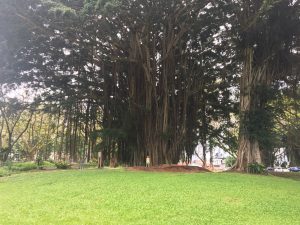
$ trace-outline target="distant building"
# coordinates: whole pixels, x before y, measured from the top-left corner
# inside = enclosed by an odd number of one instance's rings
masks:
[[[206,166],[211,167],[213,167],[217,169],[224,170],[225,168],[225,159],[230,155],[222,149],[217,147],[213,149],[213,165],[210,165],[210,152],[208,151],[206,151]],[[201,144],[199,144],[196,148],[195,153],[192,157],[192,161],[191,165],[198,166],[203,166],[203,149]]]

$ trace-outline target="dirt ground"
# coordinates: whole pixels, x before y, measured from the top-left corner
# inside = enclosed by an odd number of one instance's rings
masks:
[[[195,166],[191,166],[173,165],[163,165],[159,166],[145,167],[141,166],[133,167],[128,167],[127,170],[132,171],[140,171],[157,172],[173,172],[192,173],[207,172],[211,172],[210,170],[203,168]]]

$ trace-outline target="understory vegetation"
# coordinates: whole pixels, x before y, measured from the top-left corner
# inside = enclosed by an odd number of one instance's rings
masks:
[[[7,161],[7,162],[3,164],[0,168],[0,177],[7,176],[14,174],[21,173],[19,172],[33,171],[46,170],[63,169],[61,170],[70,169],[82,169],[95,168],[97,165],[97,163],[93,162],[78,164],[72,164],[68,162],[64,161],[59,161],[55,162],[49,161],[44,161],[40,163],[34,162],[15,162]]]

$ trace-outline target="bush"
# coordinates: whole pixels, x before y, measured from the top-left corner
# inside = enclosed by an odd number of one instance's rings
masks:
[[[58,161],[60,162],[55,162],[55,165],[57,169],[67,169],[71,168],[71,164],[68,163],[64,161]]]
[[[41,158],[40,156],[36,158],[36,162],[37,166],[38,169],[42,169],[43,167],[42,168],[43,162],[42,156]]]
[[[282,168],[287,168],[287,164],[288,164],[285,160],[281,165]]]
[[[11,170],[14,171],[25,171],[34,170],[38,168],[37,164],[33,162],[22,162],[18,163],[13,163],[11,167]]]
[[[97,160],[92,160],[88,162],[88,167],[97,167],[98,163]]]
[[[43,161],[42,166],[44,168],[56,168],[56,166],[54,162],[52,161]]]
[[[228,156],[225,160],[225,166],[228,167],[232,167],[236,162],[236,158],[232,156]]]
[[[254,163],[252,163],[248,164],[248,172],[250,173],[257,174],[261,174],[265,172],[265,166],[262,164],[260,164],[256,162]]]
[[[10,160],[6,160],[8,161],[4,162],[4,166],[6,166],[8,170],[11,170],[12,166],[12,161]]]
[[[47,159],[47,162],[54,164],[55,164],[55,160],[51,159]]]

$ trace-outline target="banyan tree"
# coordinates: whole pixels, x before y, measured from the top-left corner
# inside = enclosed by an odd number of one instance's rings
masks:
[[[207,67],[211,70],[218,62],[216,51],[215,35],[219,32],[220,26],[225,23],[223,17],[227,18],[218,7],[221,3],[214,5],[205,1],[179,1],[120,1],[117,6],[102,2],[98,7],[102,8],[99,18],[101,33],[99,39],[101,43],[100,57],[102,61],[101,73],[103,73],[105,86],[104,90],[103,129],[100,133],[104,140],[103,151],[111,158],[117,158],[122,162],[137,165],[144,164],[145,159],[148,154],[153,165],[165,163],[177,163],[183,155],[189,161],[198,143],[201,124],[198,117],[202,112],[205,120],[205,105],[201,104],[207,94],[208,84],[213,83],[216,89],[218,76],[212,72],[208,73]],[[220,64],[225,63],[224,59]],[[207,23],[211,23],[208,28]]]
[[[72,1],[56,0],[46,1],[42,0],[22,1],[22,6],[15,0],[6,3],[24,7],[15,15],[22,15],[18,19],[27,30],[28,36],[18,51],[16,67],[21,80],[45,91],[46,101],[61,105],[73,104],[69,109],[72,116],[69,131],[74,125],[76,132],[72,137],[77,137],[80,132],[84,133],[83,151],[87,153],[88,159],[98,151],[102,151],[104,159],[113,165],[117,162],[121,164],[144,165],[146,156],[150,156],[152,164],[177,163],[179,159],[190,160],[198,143],[202,144],[204,151],[212,148],[211,136],[224,136],[223,128],[230,126],[228,120],[232,106],[230,96],[236,77],[234,66],[235,49],[229,33],[233,25],[230,20],[234,19],[231,1],[166,0],[162,1],[146,0],[77,0]],[[101,140],[101,144],[97,145],[95,140]],[[72,151],[75,160],[77,154]],[[77,123],[80,118],[83,123]]]
[[[240,44],[241,53],[243,56],[243,70],[240,81],[240,127],[238,155],[236,168],[240,170],[246,170],[249,163],[263,163],[265,157],[264,153],[271,147],[265,142],[265,138],[268,132],[268,121],[270,120],[267,108],[269,101],[269,92],[272,86],[275,82],[280,80],[284,82],[293,73],[293,69],[297,55],[295,51],[297,45],[300,31],[299,20],[299,5],[298,1],[290,1],[286,0],[278,1],[266,1],[248,0],[246,1],[241,1],[241,10],[239,14],[241,43]]]

